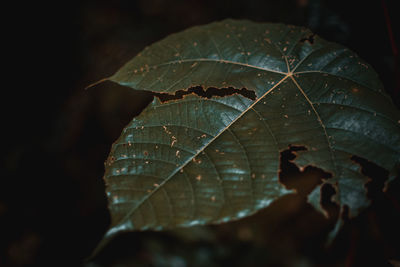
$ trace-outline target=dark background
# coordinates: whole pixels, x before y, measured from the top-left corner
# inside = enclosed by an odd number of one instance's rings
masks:
[[[364,170],[373,180],[368,185],[373,204],[357,218],[348,222],[331,247],[325,249],[324,241],[334,222],[324,218],[305,203],[305,196],[323,175],[317,169],[307,169],[305,173],[300,173],[295,166],[287,162],[291,155],[288,151],[283,158],[281,180],[289,187],[299,188],[299,195],[285,197],[254,216],[237,222],[221,225],[156,233],[152,232],[132,233],[116,238],[92,263],[84,263],[83,259],[89,255],[103,235],[110,222],[102,177],[104,170],[103,164],[112,143],[119,135],[122,129],[151,99],[149,95],[106,83],[85,91],[87,85],[102,78],[109,76],[146,46],[170,34],[193,26],[227,18],[244,18],[256,21],[275,22],[306,26],[326,39],[340,43],[355,51],[375,68],[395,103],[399,106],[399,57],[393,54],[382,2],[386,4],[396,42],[399,45],[399,17],[394,7],[396,0],[360,1],[286,0],[275,1],[143,0],[134,1],[122,0],[103,1],[83,0],[84,1],[23,2],[15,1],[11,7],[4,5],[2,44],[8,46],[3,51],[3,65],[7,70],[2,80],[2,137],[0,203],[0,266],[9,266],[165,266],[391,266],[390,260],[400,261],[400,180],[394,181],[389,192],[381,193],[385,172],[370,164],[364,164]],[[338,211],[333,205],[326,203],[333,214]],[[297,178],[304,180],[300,185]]]

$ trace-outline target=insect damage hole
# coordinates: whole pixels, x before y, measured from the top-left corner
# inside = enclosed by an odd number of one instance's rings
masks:
[[[363,158],[356,156],[351,156],[351,160],[360,165],[360,172],[369,178],[369,181],[365,183],[365,187],[367,190],[367,197],[371,199],[375,199],[376,198],[383,193],[385,186],[385,182],[388,180],[389,172],[381,167]]]
[[[289,145],[288,148],[280,152],[280,165],[279,180],[286,188],[291,189],[295,189],[297,193],[305,197],[318,185],[323,183],[323,180],[326,179],[333,177],[331,174],[326,172],[319,168],[312,166],[307,166],[302,170],[293,162],[296,157],[296,152],[301,151],[305,151],[308,149],[303,146],[297,146]]]
[[[321,207],[325,210],[329,217],[330,218],[337,218],[339,217],[340,209],[339,205],[333,200],[334,197],[337,193],[334,187],[330,183],[326,183],[322,185],[321,190],[321,197],[320,201]]]
[[[169,102],[167,101],[182,99],[185,95],[194,94],[201,97],[209,99],[215,96],[222,97],[228,96],[236,94],[241,95],[254,101],[256,98],[256,94],[254,91],[246,89],[247,88],[237,89],[232,87],[220,88],[212,87],[208,87],[206,90],[201,86],[190,87],[190,88],[186,90],[177,90],[174,94],[164,93],[153,93],[153,95],[159,98],[162,103]]]

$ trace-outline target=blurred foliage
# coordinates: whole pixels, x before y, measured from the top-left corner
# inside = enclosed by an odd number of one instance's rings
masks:
[[[301,194],[286,197],[267,209],[247,219],[224,225],[177,230],[172,232],[135,232],[116,239],[92,263],[83,263],[83,259],[89,255],[108,227],[109,221],[103,182],[104,165],[111,143],[115,141],[122,129],[151,99],[149,95],[132,91],[107,83],[86,91],[82,89],[89,84],[114,73],[127,59],[131,58],[146,46],[170,34],[192,26],[230,17],[307,26],[328,40],[338,42],[351,48],[375,68],[396,103],[400,103],[399,95],[395,95],[395,70],[382,9],[379,1],[327,1],[322,0],[242,1],[147,0],[131,1],[126,0],[100,1],[89,0],[71,1],[16,3],[14,17],[4,25],[12,27],[7,39],[16,51],[8,68],[13,72],[11,87],[5,87],[7,104],[2,105],[5,124],[2,159],[2,183],[0,190],[0,266],[7,266],[152,266],[393,266],[389,263],[399,261],[400,241],[400,185],[397,179],[386,194],[381,192],[383,181],[378,168],[368,168],[374,178],[370,184],[373,203],[370,208],[348,224],[330,249],[324,247],[324,239],[334,222],[325,219],[305,203],[301,185],[295,185]],[[296,182],[296,175],[306,175],[312,181],[318,171],[311,169],[302,174],[288,163],[282,174],[288,185]],[[387,1],[392,21],[393,32],[398,34],[399,16],[395,16],[395,0]]]

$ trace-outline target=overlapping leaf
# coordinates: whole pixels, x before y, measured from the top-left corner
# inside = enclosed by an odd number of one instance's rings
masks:
[[[280,152],[292,145],[302,145],[307,149],[298,153],[295,163],[300,167],[317,166],[333,175],[326,182],[334,185],[336,189],[335,201],[342,207],[348,205],[351,216],[355,216],[369,204],[364,187],[367,178],[360,173],[359,166],[350,159],[354,155],[362,157],[390,171],[400,162],[400,120],[399,112],[384,93],[377,76],[370,66],[348,49],[315,36],[307,29],[279,24],[260,24],[247,21],[226,20],[194,28],[170,36],[148,47],[118,71],[110,80],[134,89],[174,95],[177,91],[188,90],[194,87],[211,88],[233,88],[233,94],[227,96],[206,98],[193,94],[163,103],[157,98],[124,129],[119,139],[114,143],[106,165],[105,178],[112,220],[112,224],[104,239],[107,240],[120,231],[152,229],[158,230],[172,227],[225,222],[247,216],[267,206],[276,199],[291,192],[278,182]],[[310,194],[309,201],[320,211],[320,185]],[[242,88],[257,95],[255,100],[236,93]]]

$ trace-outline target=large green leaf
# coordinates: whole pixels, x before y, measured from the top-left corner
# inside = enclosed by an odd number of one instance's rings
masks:
[[[364,186],[368,178],[360,173],[360,166],[350,159],[354,155],[362,157],[390,171],[400,162],[400,114],[384,92],[376,73],[354,53],[343,46],[326,41],[303,28],[278,24],[262,24],[245,21],[225,20],[174,34],[146,48],[108,80],[134,89],[173,95],[177,92],[188,93],[179,99],[162,102],[157,98],[123,130],[122,135],[113,145],[106,163],[105,178],[112,224],[105,236],[104,243],[117,233],[123,231],[152,229],[157,230],[174,227],[226,222],[248,216],[265,207],[278,198],[292,192],[279,183],[280,152],[291,146],[304,146],[306,150],[297,152],[295,163],[301,168],[312,165],[331,173],[333,177],[323,182],[332,184],[336,190],[335,200],[341,207],[348,206],[351,217],[355,216],[369,204]],[[191,88],[200,86],[204,88],[230,88],[231,94],[207,98],[191,93]],[[320,185],[309,195],[309,202],[323,212],[320,202]],[[250,98],[251,93],[256,95],[255,100]]]

